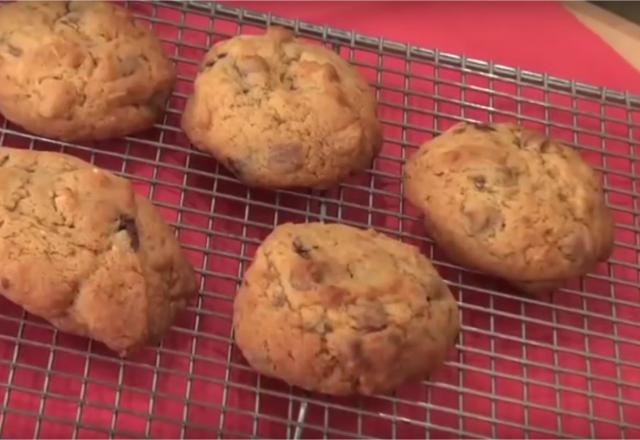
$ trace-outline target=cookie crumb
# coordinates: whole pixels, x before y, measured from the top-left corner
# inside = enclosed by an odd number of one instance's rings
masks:
[[[305,245],[300,237],[295,237],[292,243],[293,248],[294,252],[302,257],[302,258],[309,259],[312,248]]]
[[[131,246],[134,251],[138,250],[140,245],[139,238],[139,234],[135,219],[127,216],[120,216],[119,222],[118,231],[126,231],[130,239]]]

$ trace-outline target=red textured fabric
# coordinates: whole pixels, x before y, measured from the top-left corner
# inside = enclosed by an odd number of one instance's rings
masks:
[[[383,36],[390,39],[500,63],[617,89],[640,92],[640,74],[599,37],[583,25],[558,2],[415,2],[393,1],[365,3],[348,1],[338,2],[308,2],[238,1],[232,5],[320,24],[325,24],[374,36]]]

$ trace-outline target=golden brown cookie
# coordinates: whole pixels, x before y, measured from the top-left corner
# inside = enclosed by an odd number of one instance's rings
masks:
[[[368,168],[382,146],[381,126],[377,118],[375,97],[366,81],[357,70],[333,51],[295,39],[290,31],[275,26],[259,36],[243,35],[218,43],[212,47],[205,57],[195,81],[193,95],[189,98],[182,120],[182,126],[190,141],[198,148],[211,154],[247,185],[274,188],[297,187],[327,188],[334,185],[351,174]]]
[[[0,293],[29,312],[49,321],[60,330],[98,340],[124,357],[145,344],[158,342],[171,325],[175,316],[197,292],[198,287],[192,267],[183,255],[171,229],[164,222],[149,200],[135,194],[129,181],[94,167],[80,159],[59,153],[39,152],[0,147]]]
[[[614,228],[611,212],[606,205],[598,176],[576,151],[559,141],[549,138],[534,130],[510,123],[476,124],[462,122],[455,125],[439,136],[425,143],[406,165],[405,178],[406,198],[424,213],[426,226],[442,249],[461,264],[507,280],[532,293],[553,290],[561,285],[568,279],[582,275],[593,269],[599,261],[606,260],[612,251]]]
[[[376,232],[338,224],[307,223],[279,225],[262,243],[235,299],[234,310],[234,326],[236,343],[251,366],[259,372],[305,389],[334,395],[388,393],[407,381],[424,379],[444,361],[459,332],[459,320],[457,304],[452,294],[432,265],[416,248]]]
[[[159,41],[149,29],[136,22],[127,10],[113,3],[92,1],[88,2],[49,2],[23,1],[0,6],[0,110],[7,119],[38,135],[70,141],[84,141],[120,137],[151,127],[161,114],[175,82],[175,68],[164,53]]]

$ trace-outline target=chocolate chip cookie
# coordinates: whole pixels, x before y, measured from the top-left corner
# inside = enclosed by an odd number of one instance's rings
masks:
[[[426,225],[434,239],[451,258],[461,264],[510,281],[528,292],[536,293],[550,291],[560,286],[568,279],[585,274],[610,255],[613,246],[614,226],[612,215],[606,204],[598,175],[575,150],[557,140],[551,139],[534,130],[511,123],[477,124],[463,122],[455,125],[441,135],[425,143],[406,165],[405,178],[406,198],[424,213]]]
[[[144,345],[158,342],[171,325],[176,315],[197,292],[198,287],[193,269],[184,256],[170,228],[163,221],[149,200],[135,193],[129,181],[94,167],[83,161],[65,154],[22,150],[0,147],[0,293],[29,312],[46,320],[62,331],[93,338],[124,357]]]
[[[234,303],[234,326],[236,343],[251,366],[259,372],[307,390],[337,395],[388,393],[407,381],[423,379],[443,362],[457,338],[460,327],[457,304],[452,294],[428,259],[414,247],[373,231],[337,224],[308,223],[279,225],[263,242],[245,276]]]
[[[70,141],[88,141],[125,136],[151,127],[161,114],[175,81],[175,70],[152,31],[136,21],[126,9],[109,2],[63,1],[55,2],[23,1],[0,6],[0,112],[9,120],[38,135]]]
[[[274,26],[261,35],[242,35],[215,44],[206,55],[194,83],[194,93],[188,100],[181,125],[194,146],[209,153],[247,185],[270,188],[303,187],[321,189],[331,187],[350,175],[368,168],[382,146],[381,126],[377,118],[375,97],[363,76],[335,52],[297,39],[287,30]]]

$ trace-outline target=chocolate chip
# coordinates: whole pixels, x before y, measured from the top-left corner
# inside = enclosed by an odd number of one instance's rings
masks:
[[[10,159],[10,155],[8,154],[0,158],[0,167],[5,165],[9,160]]]
[[[322,265],[314,265],[312,270],[310,271],[311,279],[316,283],[320,283],[323,281],[324,277],[324,269]]]
[[[140,64],[140,58],[134,56],[132,57],[128,57],[121,60],[118,65],[118,72],[121,77],[126,77],[130,76],[139,68]]]
[[[540,152],[544,153],[547,152],[550,146],[550,140],[547,138],[541,143],[540,148]]]
[[[303,328],[308,331],[313,331],[317,333],[324,334],[331,333],[334,329],[330,322],[324,319],[323,319],[311,326],[309,326],[311,323],[303,324]]]
[[[488,234],[494,232],[503,221],[503,217],[501,211],[495,207],[482,204],[465,205],[462,211],[465,219],[465,228],[467,232],[472,235]]]
[[[214,66],[219,60],[223,59],[228,55],[225,53],[221,53],[216,55],[209,59],[205,59],[201,66],[200,71],[201,72]]]
[[[356,328],[366,332],[378,332],[387,328],[389,324],[387,314],[383,306],[379,303],[369,303],[365,304],[361,304],[351,305],[347,307],[347,312],[352,319]]]
[[[345,268],[350,278],[352,279],[354,278],[354,274],[353,269],[352,269],[350,264],[347,264]]]
[[[241,160],[230,158],[224,159],[224,163],[227,168],[232,174],[238,178],[242,178],[243,174],[243,163]]]
[[[465,132],[467,128],[466,124],[462,124],[456,128],[451,132],[454,134],[460,134]]]
[[[283,87],[288,90],[293,91],[298,90],[298,85],[296,84],[295,77],[291,76],[288,72],[282,72],[280,75],[279,80]]]
[[[474,128],[480,131],[491,132],[496,130],[491,124],[483,123],[473,123]]]
[[[585,236],[586,234],[582,231],[573,231],[561,239],[558,244],[561,251],[569,261],[577,261],[580,257],[584,255],[588,247],[589,239]]]
[[[80,20],[80,13],[76,12],[69,12],[59,20],[59,23],[63,24],[77,30]]]
[[[520,137],[516,135],[513,139],[512,142],[513,145],[520,149],[523,148],[522,142]]]
[[[85,104],[87,97],[86,93],[80,92],[79,91],[76,102],[78,106],[82,106]]]
[[[519,138],[520,143],[520,147],[524,149],[531,149],[543,152],[547,151],[551,145],[549,138],[541,132],[534,130],[525,128],[521,130]]]
[[[124,215],[119,218],[118,231],[126,231],[129,236],[131,246],[134,251],[138,250],[140,244],[139,239],[139,234],[135,219]]]
[[[292,243],[293,248],[294,252],[303,258],[308,259],[310,259],[310,253],[312,249],[304,244],[300,238],[301,237],[295,237]]]
[[[507,166],[499,169],[500,183],[504,186],[508,187],[517,185],[519,178],[519,172],[516,168]]]
[[[357,339],[352,342],[351,347],[351,351],[354,357],[358,358],[362,357],[363,354],[362,341],[358,339]]]
[[[350,295],[348,291],[336,286],[330,285],[324,287],[323,292],[322,301],[324,305],[330,308],[334,308],[339,307],[344,304]]]
[[[11,55],[15,57],[19,57],[22,55],[23,51],[18,47],[14,46],[10,44],[7,44],[8,50]]]
[[[325,265],[311,260],[300,262],[293,267],[290,274],[289,282],[294,289],[300,291],[304,291],[313,289],[322,283],[324,277]]]
[[[433,318],[432,314],[432,310],[431,297],[429,296],[427,296],[427,306],[424,313],[427,319],[431,320]]]
[[[478,190],[482,190],[484,189],[486,184],[486,180],[484,176],[474,176],[472,179],[474,183],[474,185]]]
[[[211,60],[211,61],[204,62],[199,69],[199,73],[201,73],[210,68],[215,64],[215,60]]]
[[[160,112],[164,109],[168,96],[165,90],[159,90],[152,95],[147,102],[148,106],[156,112]]]
[[[400,347],[402,344],[403,340],[401,336],[397,333],[393,332],[388,334],[387,338],[390,344],[395,347]]]
[[[80,22],[80,13],[78,12],[69,12],[63,19],[67,21],[76,24]]]
[[[269,150],[268,163],[269,167],[277,172],[286,173],[296,171],[304,166],[305,158],[305,152],[301,144],[295,143],[286,143],[282,144],[277,144],[270,146]]]
[[[437,341],[433,334],[429,330],[425,329],[425,335],[428,336],[426,337],[432,341],[437,342]]]
[[[340,82],[340,77],[337,71],[333,65],[327,63],[322,66],[322,72],[327,81],[332,82]]]
[[[447,161],[448,159],[449,164],[455,164],[463,158],[463,156],[461,152],[457,150],[452,150],[445,153],[446,157]]]
[[[272,300],[271,304],[275,307],[279,308],[284,306],[286,304],[287,300],[285,295],[283,294],[276,294],[272,299]]]
[[[257,55],[251,55],[242,57],[236,60],[236,68],[242,77],[246,77],[252,74],[267,74],[269,71],[269,65],[265,59]]]
[[[371,368],[371,363],[365,355],[362,344],[362,340],[356,339],[351,345],[351,352],[354,359],[356,363],[360,365],[365,371]]]
[[[7,278],[3,277],[1,278],[0,279],[0,284],[3,289],[9,289],[11,285],[9,280]]]

